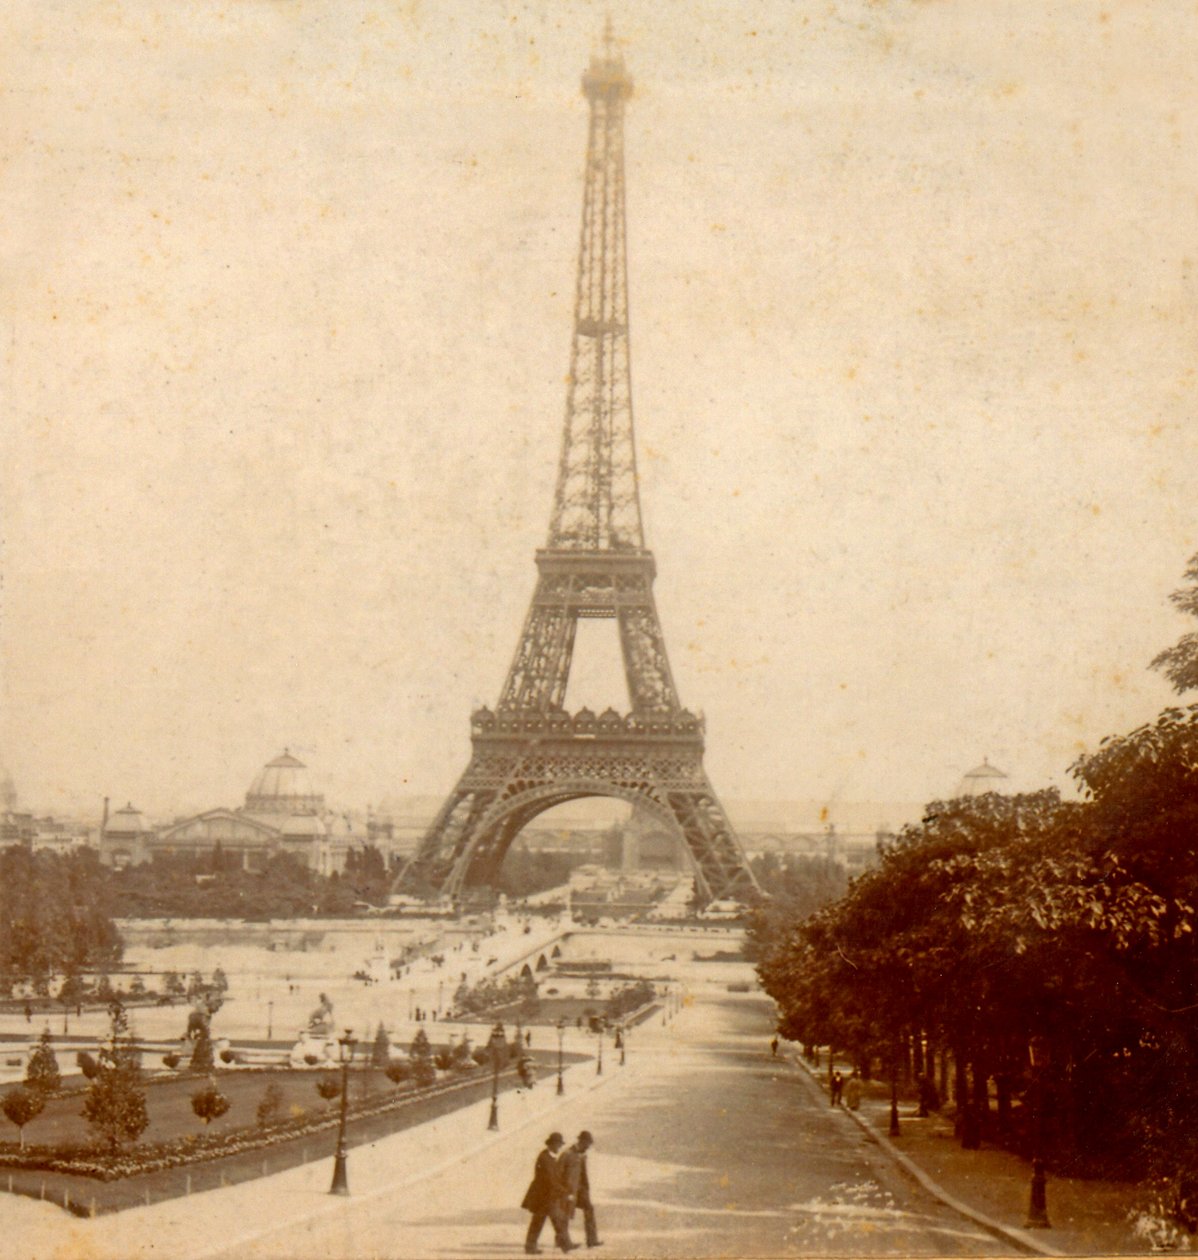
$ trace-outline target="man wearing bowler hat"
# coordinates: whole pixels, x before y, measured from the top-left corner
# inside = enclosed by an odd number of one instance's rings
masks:
[[[537,1155],[533,1177],[521,1205],[531,1213],[524,1249],[527,1254],[539,1254],[538,1241],[546,1218],[552,1222],[557,1246],[564,1252],[573,1249],[576,1244],[571,1243],[568,1233],[568,1219],[562,1168],[559,1156],[565,1141],[561,1132],[552,1132],[545,1141],[545,1148]]]
[[[572,1215],[575,1207],[581,1208],[583,1213],[586,1243],[589,1248],[602,1245],[598,1235],[594,1208],[590,1194],[586,1155],[593,1143],[592,1133],[584,1129],[578,1136],[576,1143],[565,1151],[561,1158],[562,1174],[565,1187],[567,1215]]]

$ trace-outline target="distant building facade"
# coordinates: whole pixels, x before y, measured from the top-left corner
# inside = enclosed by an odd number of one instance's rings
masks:
[[[234,808],[219,807],[179,820],[157,832],[145,831],[139,851],[145,856],[128,860],[145,860],[159,854],[167,856],[212,857],[219,851],[223,858],[247,870],[261,870],[277,854],[290,853],[310,869],[326,876],[344,870],[349,849],[368,843],[366,833],[357,834],[349,819],[326,808],[324,795],[315,790],[306,764],[286,751],[266,764],[251,783],[243,806]],[[109,836],[122,811],[117,811],[106,830]]]

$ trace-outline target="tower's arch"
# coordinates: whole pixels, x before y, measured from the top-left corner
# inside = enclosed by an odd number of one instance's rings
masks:
[[[511,846],[523,830],[535,819],[549,810],[576,800],[588,798],[605,798],[622,800],[634,806],[641,806],[672,831],[685,846],[685,837],[667,803],[657,798],[647,785],[625,785],[592,779],[559,784],[547,783],[532,785],[521,783],[511,794],[496,802],[480,821],[476,838],[463,848],[444,887],[447,893],[456,896],[466,887],[493,883]]]

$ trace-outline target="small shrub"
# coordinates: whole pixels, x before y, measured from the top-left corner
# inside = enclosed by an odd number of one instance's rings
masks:
[[[489,1061],[490,1056],[489,1052],[485,1046],[478,1046],[471,1053],[471,1057],[476,1065],[482,1066]]]
[[[310,1066],[314,1066],[321,1061],[318,1055],[310,1053],[304,1054],[304,1063]]]
[[[233,1050],[226,1048],[220,1052],[220,1060],[226,1064],[231,1064],[237,1061],[237,1056]]]
[[[315,1087],[318,1094],[328,1102],[337,1097],[341,1092],[341,1085],[335,1074],[329,1073],[317,1080]]]
[[[229,1099],[221,1093],[213,1082],[192,1095],[191,1100],[192,1109],[207,1127],[213,1119],[221,1117],[229,1110],[230,1104]]]
[[[35,1049],[30,1057],[27,1067],[25,1078],[26,1085],[42,1094],[50,1094],[61,1088],[61,1075],[48,1027],[43,1032]]]
[[[396,1061],[389,1064],[385,1070],[385,1076],[395,1084],[399,1085],[408,1080],[412,1074],[410,1066],[405,1062]]]
[[[257,1121],[260,1126],[266,1126],[277,1120],[282,1110],[283,1098],[283,1091],[277,1082],[271,1081],[267,1086],[262,1098],[257,1105],[256,1112]]]
[[[43,1110],[45,1103],[44,1097],[40,1090],[18,1086],[8,1090],[0,1100],[0,1108],[8,1120],[19,1128],[19,1144],[23,1148],[23,1128]]]
[[[163,1056],[163,1062],[166,1067],[173,1070],[178,1067],[181,1061],[180,1056],[174,1052],[170,1052]]]
[[[390,1061],[390,1041],[385,1028],[380,1021],[371,1050],[371,1067],[385,1069]]]
[[[84,1077],[89,1080],[93,1080],[96,1076],[99,1069],[98,1063],[95,1057],[87,1051],[79,1051],[76,1056],[76,1063]]]
[[[449,1051],[439,1051],[433,1057],[433,1062],[436,1068],[441,1071],[448,1071],[452,1066],[454,1062],[453,1057]]]

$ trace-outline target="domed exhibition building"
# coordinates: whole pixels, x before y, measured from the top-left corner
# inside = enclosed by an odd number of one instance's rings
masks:
[[[218,807],[181,820],[155,833],[140,825],[138,812],[129,806],[113,815],[100,846],[114,866],[149,860],[156,855],[206,857],[219,848],[224,857],[248,870],[260,870],[278,853],[291,853],[312,870],[325,875],[344,870],[349,848],[365,843],[365,835],[356,834],[349,819],[326,808],[324,795],[315,789],[307,766],[287,750],[263,766],[246,792],[244,806],[233,808]]]

